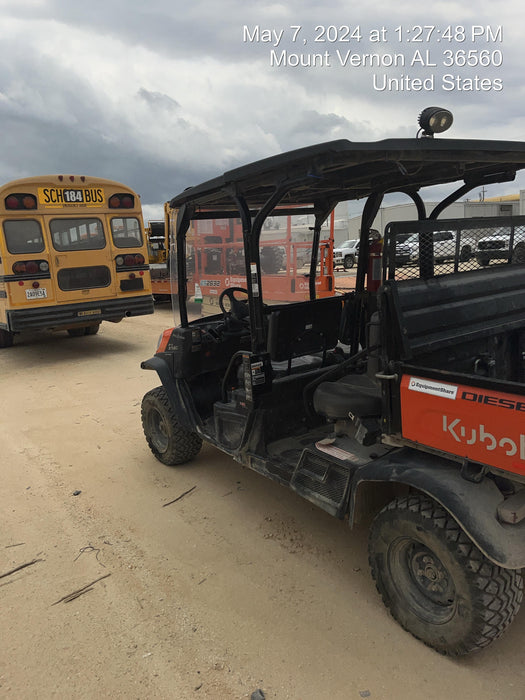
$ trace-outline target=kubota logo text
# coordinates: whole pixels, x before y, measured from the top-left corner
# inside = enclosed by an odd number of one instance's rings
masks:
[[[485,425],[481,424],[476,428],[471,428],[463,425],[460,418],[450,419],[445,415],[443,415],[443,431],[451,436],[459,443],[482,446],[488,451],[494,451],[498,447],[504,450],[506,455],[511,457],[519,454],[519,459],[525,461],[525,435],[521,434],[517,441],[506,436],[498,437],[486,430]]]

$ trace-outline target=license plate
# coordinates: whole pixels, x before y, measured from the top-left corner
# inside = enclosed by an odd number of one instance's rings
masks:
[[[47,298],[47,292],[46,288],[39,288],[35,289],[25,289],[26,299],[29,300]]]
[[[90,310],[79,311],[77,314],[77,317],[95,316],[101,314],[101,309],[92,309]]]

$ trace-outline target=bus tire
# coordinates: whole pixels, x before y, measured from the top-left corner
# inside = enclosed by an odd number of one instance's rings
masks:
[[[180,425],[164,388],[158,387],[146,393],[142,400],[141,413],[142,424],[147,443],[155,457],[161,462],[169,466],[173,466],[183,464],[193,459],[199,452],[202,446],[202,439],[195,433],[187,430]]]
[[[75,328],[71,328],[67,329],[67,332],[70,337],[80,337],[85,335],[86,328],[84,327],[73,327]]]
[[[505,569],[492,563],[474,544],[457,523],[440,505],[424,495],[417,494],[394,500],[377,515],[371,529],[369,544],[369,559],[373,576],[384,603],[398,623],[415,637],[444,655],[459,656],[481,649],[500,636],[516,616],[523,597],[523,580],[520,571]]]
[[[88,326],[85,329],[85,335],[96,335],[98,332],[100,327],[100,323],[97,324]]]
[[[14,334],[10,331],[4,329],[0,329],[0,348],[4,348],[11,347],[14,341]]]

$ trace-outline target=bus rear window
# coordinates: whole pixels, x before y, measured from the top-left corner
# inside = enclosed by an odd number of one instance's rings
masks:
[[[77,218],[73,219],[55,219],[50,221],[50,228],[52,236],[53,245],[56,250],[61,251],[92,250],[105,248],[106,242],[102,223],[99,219],[91,218]]]
[[[4,221],[3,226],[7,247],[10,253],[15,254],[26,254],[43,252],[45,247],[40,224],[37,220],[22,219],[13,221]]]
[[[142,246],[142,237],[140,224],[138,219],[133,217],[120,217],[111,219],[111,229],[114,243],[116,247],[125,248],[137,247]]]

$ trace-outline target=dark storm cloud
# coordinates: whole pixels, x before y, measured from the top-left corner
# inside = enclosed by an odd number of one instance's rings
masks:
[[[145,202],[163,202],[180,190],[237,165],[278,152],[330,139],[374,140],[391,136],[415,136],[417,114],[428,104],[441,103],[455,111],[454,136],[524,139],[525,133],[523,119],[522,42],[516,31],[521,6],[515,1],[499,6],[480,0],[475,8],[439,1],[421,11],[412,2],[376,0],[373,7],[359,10],[342,1],[332,0],[328,7],[313,0],[250,3],[228,0],[214,4],[209,0],[179,1],[92,0],[87,4],[64,0],[15,0],[2,3],[0,18],[3,51],[0,55],[0,116],[5,144],[0,157],[0,175],[3,179],[47,172],[73,172],[111,177],[137,188]],[[360,24],[363,40],[348,47],[357,52],[393,51],[394,43],[379,45],[369,42],[370,29],[384,25],[388,27],[452,23],[505,25],[504,92],[374,92],[371,86],[371,70],[333,64],[330,68],[270,67],[268,43],[245,41],[243,26],[285,30],[279,48],[300,50],[292,44],[290,26],[300,26],[310,37],[317,24],[340,26]],[[317,43],[315,51],[328,48]]]
[[[186,186],[191,181],[196,182],[214,172],[201,167],[195,168],[175,153],[152,157],[146,140],[142,142],[133,135],[124,119],[119,122],[113,113],[109,114],[104,101],[89,84],[76,77],[72,85],[69,73],[50,59],[40,57],[38,61],[30,51],[25,51],[15,63],[0,59],[0,122],[3,136],[0,160],[0,176],[3,182],[16,178],[49,173],[74,173],[106,177],[121,181],[135,188],[145,201],[165,201]],[[177,110],[177,102],[168,96],[139,89],[139,98],[158,108]],[[188,128],[183,119],[176,119],[173,124],[176,129]]]
[[[197,183],[204,177],[211,177],[215,172],[200,169],[196,172],[189,163],[155,159],[146,150],[130,149],[126,138],[112,142],[103,138],[95,131],[66,125],[57,130],[56,125],[29,117],[15,119],[7,118],[0,112],[0,119],[10,139],[4,143],[0,167],[1,181],[41,174],[74,174],[106,177],[125,183],[137,191],[144,202],[161,202],[166,201],[191,183]],[[21,146],[31,157],[25,162],[20,154]]]

